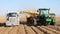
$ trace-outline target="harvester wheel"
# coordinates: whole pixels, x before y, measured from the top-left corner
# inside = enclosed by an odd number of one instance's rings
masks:
[[[34,21],[34,25],[37,25],[37,22],[35,18]]]

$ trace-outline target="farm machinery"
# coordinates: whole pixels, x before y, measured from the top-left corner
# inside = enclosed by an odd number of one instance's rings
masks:
[[[51,9],[47,8],[41,8],[36,11],[28,10],[24,10],[19,12],[20,14],[24,14],[25,12],[26,16],[25,16],[27,21],[26,24],[31,25],[55,25],[56,23],[55,18],[55,14],[49,13],[49,10]],[[18,25],[22,22],[18,20],[18,16],[19,17],[17,13],[15,12],[11,12],[13,13],[8,13],[7,15],[7,19],[6,26]]]
[[[49,13],[49,10],[51,9],[47,8],[41,8],[36,11],[27,10],[23,11],[22,12],[27,14],[28,18],[27,16],[27,24],[30,25],[55,25],[56,21],[55,20],[55,14]]]
[[[26,14],[26,16],[24,16],[24,18],[26,17],[26,19],[23,19],[26,20],[26,24],[31,25],[34,23],[33,21],[34,21],[33,18],[39,14],[39,12],[36,11],[36,10],[23,10],[19,12],[21,14]],[[21,21],[20,22],[21,22]],[[33,22],[33,23],[32,22]]]
[[[51,9],[47,8],[41,8],[36,11],[39,12],[39,16],[38,14],[37,19],[39,19],[36,23],[40,25],[41,24],[46,25],[50,24],[51,25],[55,25],[56,21],[55,20],[55,14],[51,13],[49,13],[49,10]]]
[[[26,14],[25,19],[26,17],[25,22],[27,20],[26,24],[29,25],[55,25],[56,23],[55,18],[55,14],[53,13],[49,13],[49,10],[51,9],[47,8],[41,8],[36,11],[30,10],[25,10],[18,12],[21,14]],[[16,18],[18,18],[18,14],[14,12],[15,13],[8,13],[7,16],[7,20],[6,25],[8,26],[15,25],[19,25],[19,21],[20,23],[22,22],[17,20],[19,19]],[[22,17],[22,16],[21,15],[21,17]],[[24,21],[23,20],[23,22],[24,22]]]

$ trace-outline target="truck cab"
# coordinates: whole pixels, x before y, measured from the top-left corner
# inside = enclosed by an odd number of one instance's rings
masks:
[[[16,13],[8,13],[6,17],[7,17],[6,27],[7,26],[18,25],[19,25],[18,16],[18,14]]]

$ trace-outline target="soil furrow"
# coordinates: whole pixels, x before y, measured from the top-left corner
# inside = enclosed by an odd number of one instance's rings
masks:
[[[14,27],[13,28],[8,34],[17,34],[18,26]]]
[[[44,28],[38,26],[37,28],[43,32],[45,33],[43,34],[56,34]]]
[[[38,34],[43,34],[45,33],[41,31],[37,28],[33,26],[30,27]]]
[[[0,33],[2,34],[8,34],[8,33],[12,28],[13,27],[8,27],[5,31],[5,32]]]
[[[0,32],[4,30],[2,29],[6,29],[4,27],[0,27]]]
[[[42,26],[42,28],[44,28],[57,34],[60,34],[60,31],[54,30],[56,29],[49,28],[46,26]]]
[[[51,25],[47,26],[47,27],[60,31],[60,27],[58,26],[52,26]]]
[[[20,24],[22,25],[19,25],[18,34],[26,34],[26,32],[24,28],[24,25]]]
[[[31,29],[32,28],[26,25],[24,25],[25,27],[26,33],[29,34],[37,34]]]
[[[3,27],[3,28],[0,33],[1,34],[7,30],[9,28],[7,27]]]

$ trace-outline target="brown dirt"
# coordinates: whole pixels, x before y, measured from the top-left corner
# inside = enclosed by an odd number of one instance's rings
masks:
[[[5,26],[0,27],[0,34],[60,34],[60,26],[56,25],[57,26],[46,25],[48,26],[29,26],[21,24],[19,26],[7,27],[3,27]],[[58,28],[58,29],[57,30],[57,28]]]

